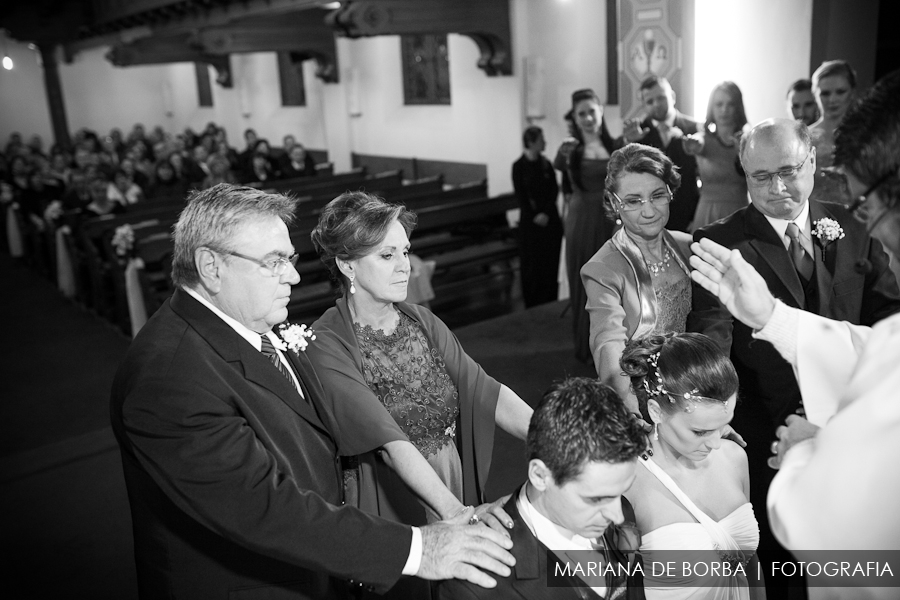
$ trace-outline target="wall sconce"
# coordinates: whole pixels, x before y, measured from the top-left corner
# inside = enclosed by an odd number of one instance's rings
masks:
[[[8,52],[8,46],[7,42],[8,38],[8,32],[5,30],[3,30],[3,54],[2,65],[4,69],[9,70],[13,70],[13,61]]]

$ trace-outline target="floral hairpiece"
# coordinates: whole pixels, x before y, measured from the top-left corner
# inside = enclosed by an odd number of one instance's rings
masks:
[[[692,402],[705,401],[725,402],[723,401],[706,397],[699,394],[699,389],[695,388],[690,391],[679,395],[672,393],[665,389],[658,367],[658,362],[660,355],[660,351],[649,354],[648,361],[653,368],[652,376],[655,380],[655,385],[651,387],[649,381],[651,377],[651,372],[646,375],[643,382],[643,386],[649,397],[654,397],[658,399],[664,396],[667,398],[670,404],[675,404],[675,398],[679,396],[686,401],[685,411],[689,413],[693,411],[693,407]]]

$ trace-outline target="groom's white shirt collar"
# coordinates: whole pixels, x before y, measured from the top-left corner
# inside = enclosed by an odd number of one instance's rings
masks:
[[[535,537],[549,549],[563,551],[575,551],[594,550],[591,540],[575,533],[554,523],[539,512],[529,500],[526,492],[528,485],[522,487],[517,499],[517,508],[523,521]],[[593,590],[602,597],[606,596],[606,586],[592,586]]]

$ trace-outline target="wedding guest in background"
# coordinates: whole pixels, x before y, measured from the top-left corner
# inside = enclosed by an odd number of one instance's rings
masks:
[[[214,154],[207,161],[210,170],[209,174],[200,185],[200,189],[207,189],[215,186],[221,183],[236,183],[236,179],[230,168],[230,163],[226,157],[218,154]]]
[[[125,212],[125,206],[121,203],[114,201],[108,196],[108,187],[112,184],[99,175],[90,181],[88,185],[90,192],[91,200],[84,209],[85,216],[100,216],[110,214],[120,214]]]
[[[307,356],[293,338],[281,339],[271,329],[286,319],[291,287],[300,281],[288,227],[296,210],[296,199],[225,184],[192,194],[174,229],[173,279],[177,289],[135,337],[115,376],[111,396],[111,421],[121,454],[133,524],[138,591],[141,598],[220,598],[245,595],[290,599],[347,598],[352,590],[387,591],[405,574],[434,580],[458,575],[490,587],[495,581],[478,567],[505,577],[513,560],[505,549],[511,546],[508,538],[482,525],[465,526],[473,511],[467,509],[456,521],[415,528],[373,516],[343,503],[342,483],[329,409],[323,404],[324,390]]]
[[[808,128],[813,145],[816,149],[817,167],[821,169],[832,166],[835,145],[834,133],[856,97],[856,72],[847,61],[839,60],[823,62],[812,75],[812,88],[822,117]]]
[[[738,378],[733,365],[713,341],[701,334],[675,333],[632,340],[621,357],[621,368],[630,379],[642,410],[652,420],[651,450],[641,457],[634,483],[625,495],[633,506],[641,536],[640,550],[646,564],[653,563],[653,551],[690,550],[712,550],[735,569],[735,575],[710,581],[700,576],[688,577],[680,573],[675,579],[649,569],[644,582],[648,600],[698,600],[766,598],[764,588],[749,585],[747,574],[756,575],[756,551],[759,540],[759,529],[749,497],[750,483],[746,453],[739,445],[722,438],[737,403]],[[735,568],[739,562],[743,566],[744,574]]]
[[[523,297],[526,308],[556,300],[558,296],[558,282],[559,258],[563,229],[556,205],[559,190],[553,166],[543,154],[546,144],[541,128],[532,126],[525,129],[523,136],[524,154],[513,164],[512,173],[513,187],[519,202],[520,218],[518,227],[520,251],[520,272]]]
[[[253,154],[250,166],[250,170],[244,174],[244,183],[264,183],[274,181],[276,176],[274,170],[271,166],[271,162],[266,154],[260,152]]]
[[[788,119],[770,119],[760,122],[741,138],[740,157],[746,174],[751,204],[725,219],[696,231],[695,242],[707,237],[728,248],[740,250],[746,261],[758,269],[770,288],[789,306],[858,324],[871,324],[900,310],[900,292],[880,243],[870,239],[865,226],[854,219],[843,205],[809,200],[815,179],[817,153],[804,123]],[[803,414],[805,410],[794,371],[771,344],[755,339],[752,329],[734,318],[717,298],[696,285],[687,329],[711,336],[728,353],[740,377],[743,400],[736,409],[733,427],[747,438],[752,502],[761,527],[760,560],[765,565],[792,559],[772,536],[765,513],[765,498],[774,472],[767,466],[770,445],[776,438],[776,429],[790,414]],[[770,581],[769,594],[775,597],[788,582]],[[873,266],[864,273],[855,267],[861,255]]]
[[[186,181],[176,177],[174,169],[168,160],[158,160],[155,166],[153,183],[149,187],[146,193],[147,199],[153,199],[167,197],[178,197],[185,198],[189,187]]]
[[[686,152],[683,145],[683,136],[698,133],[699,124],[690,117],[678,111],[675,106],[676,96],[669,82],[664,77],[650,76],[641,83],[639,90],[640,97],[647,115],[643,120],[637,118],[625,120],[622,138],[617,140],[618,147],[626,143],[638,142],[660,149],[669,157],[678,168],[682,183],[670,209],[669,229],[687,232],[693,219],[699,198],[699,192],[697,184],[697,164],[695,158]]]
[[[686,136],[683,141],[684,151],[696,158],[701,184],[700,196],[691,226],[692,231],[729,215],[748,205],[747,186],[743,172],[739,171],[738,149],[739,141],[747,122],[741,91],[734,82],[726,81],[716,85],[710,96],[703,132]]]
[[[288,152],[281,168],[281,179],[288,179],[313,176],[317,175],[315,162],[312,157],[308,154],[302,144],[295,143]]]
[[[555,168],[567,172],[572,186],[572,192],[564,224],[564,233],[566,241],[566,269],[569,285],[571,307],[573,315],[573,334],[576,358],[583,362],[589,362],[591,358],[589,339],[590,320],[585,308],[586,300],[585,291],[579,276],[580,269],[612,235],[613,225],[604,218],[603,203],[605,181],[609,156],[613,149],[613,141],[603,121],[603,108],[599,98],[592,89],[582,89],[574,92],[571,97],[573,118],[575,123],[574,138],[565,140],[558,151],[553,163]]]
[[[112,182],[110,182],[107,188],[107,194],[110,200],[125,206],[136,204],[144,199],[143,189],[134,183],[129,175],[125,170],[120,168],[115,171]]]
[[[203,181],[210,175],[210,168],[208,163],[209,155],[207,148],[201,145],[196,145],[192,151],[192,160],[186,162],[187,172],[185,177],[192,186],[201,186]]]
[[[599,379],[617,391],[632,412],[639,412],[637,399],[632,392],[630,379],[622,373],[619,362],[627,341],[654,333],[682,332],[691,306],[691,288],[688,263],[690,236],[683,232],[666,230],[671,202],[682,181],[671,159],[658,149],[640,144],[629,144],[614,152],[610,160],[606,181],[606,210],[608,219],[621,221],[622,226],[582,268],[581,277],[587,296],[587,311],[590,316],[590,348]]]
[[[639,573],[626,577],[617,575],[629,565],[626,553],[637,550],[634,511],[624,495],[635,479],[637,458],[646,449],[646,438],[640,426],[632,419],[614,390],[592,378],[571,378],[556,384],[547,391],[531,418],[527,441],[528,461],[527,479],[504,506],[514,523],[511,533],[516,564],[511,576],[499,579],[497,588],[485,591],[462,581],[443,582],[439,587],[441,600],[456,600],[481,598],[519,600],[525,599],[574,600],[588,597],[639,600],[644,599],[643,578]],[[573,575],[569,586],[547,587],[552,564],[547,558],[550,552],[557,553],[561,562],[572,564],[566,551],[579,551],[583,557],[597,552],[604,565],[615,566],[602,576],[578,579]]]
[[[798,79],[788,88],[787,97],[788,113],[796,120],[802,121],[805,125],[810,126],[818,120],[820,116],[818,105],[815,97],[812,91],[812,82],[808,79]]]

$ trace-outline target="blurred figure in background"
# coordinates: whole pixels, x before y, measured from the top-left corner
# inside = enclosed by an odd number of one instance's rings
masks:
[[[788,111],[793,118],[802,122],[809,127],[819,119],[819,112],[818,105],[812,90],[812,82],[808,79],[798,79],[788,88],[787,97],[787,101]]]
[[[696,157],[701,183],[700,197],[691,227],[692,231],[727,216],[748,205],[747,186],[743,171],[739,170],[738,153],[739,141],[747,122],[741,91],[735,83],[726,81],[716,85],[710,95],[705,124],[702,132],[686,136],[683,141],[684,151]]]
[[[525,149],[522,156],[513,164],[512,171],[513,186],[518,199],[521,213],[519,222],[521,274],[522,289],[525,306],[529,307],[556,300],[558,295],[557,276],[563,228],[556,204],[559,190],[553,166],[543,154],[546,144],[541,128],[532,125],[523,132],[523,144]]]
[[[583,89],[572,93],[572,111],[575,124],[574,137],[564,141],[554,161],[554,168],[567,171],[573,187],[564,225],[566,244],[566,269],[569,285],[576,359],[588,363],[591,359],[589,340],[590,321],[585,307],[587,298],[579,275],[580,269],[612,235],[614,225],[605,219],[603,204],[607,166],[614,144],[603,120],[603,108],[599,98],[592,89]]]

